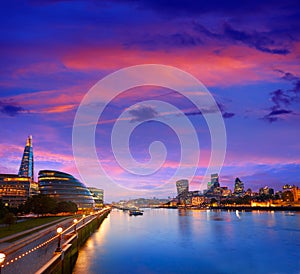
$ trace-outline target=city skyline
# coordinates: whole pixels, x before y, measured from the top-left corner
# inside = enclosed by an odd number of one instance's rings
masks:
[[[255,1],[246,1],[241,7],[231,0],[224,5],[216,1],[198,4],[193,1],[182,2],[176,1],[171,6],[164,1],[157,3],[150,1],[130,2],[106,1],[102,3],[91,1],[70,2],[66,1],[32,1],[16,5],[12,1],[4,4],[1,13],[1,74],[0,117],[1,130],[0,159],[0,173],[17,173],[21,161],[25,140],[28,135],[34,135],[35,179],[39,170],[52,169],[69,173],[80,179],[72,153],[72,127],[76,111],[82,99],[89,89],[101,79],[111,73],[128,66],[153,63],[175,66],[193,75],[205,85],[214,97],[223,116],[227,134],[227,155],[220,175],[220,183],[233,189],[234,179],[239,176],[247,187],[255,190],[266,185],[279,190],[284,184],[299,185],[300,178],[299,113],[300,76],[299,5],[293,1],[266,1],[262,3]],[[98,156],[108,171],[124,188],[118,188],[118,194],[104,188],[108,200],[116,200],[124,197],[147,196],[165,197],[176,193],[175,182],[157,189],[176,170],[180,157],[177,137],[171,129],[161,123],[155,122],[144,123],[136,128],[130,140],[130,147],[135,158],[142,163],[149,160],[149,144],[158,139],[166,145],[168,153],[165,163],[155,177],[137,181],[135,177],[128,174],[117,165],[110,148],[110,134],[115,121],[124,110],[135,104],[135,108],[129,110],[129,119],[133,124],[161,115],[166,122],[177,117],[174,113],[159,114],[154,105],[142,103],[143,100],[163,100],[181,109],[197,130],[201,154],[195,178],[190,184],[191,190],[204,189],[201,181],[209,161],[211,145],[209,132],[203,117],[193,105],[177,93],[165,88],[147,86],[127,91],[113,100],[101,117],[95,138]],[[103,188],[103,177],[91,182],[83,182],[89,186]],[[129,188],[139,188],[144,191],[130,191]],[[181,127],[184,134],[187,128]]]
[[[38,187],[40,193],[45,194],[44,187],[45,189],[44,182],[41,183],[40,175],[46,173],[46,179],[51,180],[56,179],[61,185],[60,179],[61,175],[72,178],[67,188],[73,188],[72,184],[76,183],[81,184],[78,180],[71,175],[60,171],[52,170],[38,170],[38,180],[35,180],[32,175],[34,163],[32,141],[32,134],[27,139],[18,174],[0,174],[4,178],[6,177],[17,181],[18,179],[22,180],[25,179],[34,184],[38,181],[39,186]],[[211,174],[209,183],[207,181],[207,188],[200,190],[193,191],[190,193],[196,193],[196,196],[202,195],[215,196],[215,195],[219,196],[224,194],[225,196],[238,195],[249,195],[248,191],[258,194],[258,189],[253,191],[250,187],[246,190],[244,184],[238,177],[234,180],[232,191],[229,187],[220,185],[218,174]],[[186,179],[181,179],[176,182],[177,196],[189,194],[189,181]],[[102,206],[103,204],[103,190],[88,186],[83,184],[83,188],[91,189],[93,194],[98,199],[102,199]],[[291,189],[293,185],[285,184],[280,187],[280,189],[275,189],[276,193],[281,193],[282,190]],[[259,194],[262,191],[269,191],[269,186],[259,186]],[[19,197],[19,198],[24,199],[29,195],[29,191],[28,194]],[[65,177],[62,177],[62,183],[66,183],[64,181]],[[274,189],[270,188],[273,195],[274,193]],[[55,180],[50,183],[52,188],[52,183],[55,183]],[[294,183],[293,187],[299,188]],[[33,194],[37,193],[35,188]],[[217,193],[213,189],[218,189]],[[152,197],[151,193],[148,198]],[[54,190],[54,194],[58,191]],[[142,198],[137,196],[137,199]],[[47,175],[53,176],[51,178]],[[60,174],[58,176],[54,174]],[[18,198],[18,195],[14,198]]]

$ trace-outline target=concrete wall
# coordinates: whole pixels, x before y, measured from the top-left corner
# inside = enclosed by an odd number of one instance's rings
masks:
[[[62,248],[62,252],[55,254],[51,260],[38,271],[35,273],[42,274],[46,274],[50,273],[57,274],[65,274],[72,273],[73,268],[76,262],[78,256],[78,252],[80,248],[86,241],[95,230],[100,226],[103,221],[108,215],[110,212],[110,208],[101,215],[99,215],[95,218],[87,222],[83,226],[78,227],[76,236],[73,232],[64,236],[66,240]]]

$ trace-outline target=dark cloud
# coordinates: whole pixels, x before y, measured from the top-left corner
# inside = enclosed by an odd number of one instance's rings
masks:
[[[291,107],[294,103],[298,103],[299,101],[300,85],[300,78],[291,73],[282,71],[283,70],[275,70],[283,75],[281,78],[291,83],[292,84],[292,88],[288,89],[278,89],[274,91],[270,92],[270,99],[273,104],[269,109],[270,109],[270,113],[263,117],[263,119],[269,122],[274,122],[279,120],[279,116],[282,115],[292,114],[295,113],[291,110],[284,109],[284,107],[288,107],[287,106]]]
[[[287,106],[291,104],[291,97],[283,90],[281,88],[270,93],[271,97],[271,101],[274,103],[274,107],[278,108],[283,105],[285,105]]]
[[[215,33],[209,30],[202,25],[194,22],[194,29],[200,33],[205,35],[210,38],[221,40],[227,40],[233,42],[242,43],[252,48],[254,48],[260,51],[272,54],[285,55],[290,53],[289,49],[277,47],[278,41],[277,43],[274,39],[270,38],[271,34],[267,33],[252,32],[252,33],[240,30],[235,29],[228,23],[224,23],[221,33]]]
[[[274,70],[284,75],[281,77],[281,78],[288,81],[295,81],[295,80],[297,81],[298,79],[299,78],[293,75],[293,74],[289,72],[285,72],[281,70],[278,69]]]
[[[169,35],[153,35],[155,36],[148,35],[147,37],[143,37],[139,39],[124,43],[123,45],[125,48],[129,48],[133,46],[138,46],[144,49],[149,50],[165,49],[176,48],[194,47],[198,45],[202,44],[202,40],[199,38],[191,35],[186,32],[179,33],[178,31],[178,33],[174,33]]]
[[[0,101],[0,112],[7,115],[12,117],[18,115],[18,114],[26,112],[26,110],[17,104],[12,102],[8,102]]]
[[[230,112],[226,112],[225,110],[225,106],[222,104],[218,102],[217,104],[218,108],[214,107],[209,108],[202,111],[206,114],[207,113],[215,113],[219,111],[222,113],[222,117],[226,119],[229,118],[231,118],[236,115],[235,114]],[[200,111],[191,111],[189,112],[185,112],[185,115],[190,116],[202,115],[202,112]]]
[[[162,0],[158,1],[152,0],[114,0],[117,2],[129,3],[136,6],[139,9],[143,9],[147,8],[156,11],[157,13],[166,14],[169,16],[183,16],[187,15],[192,16],[196,16],[207,13],[228,14],[237,14],[242,13],[243,15],[248,14],[254,14],[258,12],[269,12],[273,9],[281,9],[283,8],[288,9],[297,8],[296,1],[288,0],[283,3],[281,0],[268,0],[262,1],[254,0],[246,0],[242,2],[241,1],[233,0],[224,1],[222,0],[200,1],[190,0],[172,0],[172,3],[168,0]],[[111,0],[106,2],[113,2]]]
[[[151,106],[145,106],[141,105],[143,106],[138,106],[138,107],[129,111],[129,112],[132,116],[131,122],[141,122],[149,119],[153,119],[158,116],[158,112]]]
[[[279,120],[280,116],[290,114],[294,113],[293,112],[293,111],[285,109],[275,109],[273,110],[267,115],[263,117],[263,119],[271,123]]]
[[[234,113],[226,112],[222,114],[223,118],[226,118],[224,119],[229,118],[231,118],[236,115]]]
[[[199,111],[193,111],[195,112],[191,111],[193,112],[185,112],[186,117],[187,116],[192,116],[201,115],[203,114]]]

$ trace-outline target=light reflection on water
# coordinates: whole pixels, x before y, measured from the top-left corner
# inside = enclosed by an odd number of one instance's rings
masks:
[[[239,219],[235,211],[178,210],[172,209],[145,209],[143,216],[130,217],[127,212],[114,210],[87,242],[80,252],[75,268],[73,273],[184,273],[228,273],[232,274],[253,273],[300,273],[300,214],[289,215],[285,212],[267,212],[259,211],[251,212],[239,211]]]

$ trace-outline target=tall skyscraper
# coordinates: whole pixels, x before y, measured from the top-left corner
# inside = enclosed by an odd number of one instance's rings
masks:
[[[235,181],[234,190],[234,194],[239,196],[244,194],[244,183],[238,178],[236,178]]]
[[[215,174],[211,174],[211,187],[213,188],[220,187],[219,178],[218,174],[217,173]]]
[[[189,190],[189,185],[188,180],[184,179],[180,180],[179,179],[176,183],[177,191],[178,196],[185,194],[187,194]]]
[[[32,136],[29,136],[27,139],[25,149],[24,147],[24,151],[21,163],[18,175],[24,177],[30,177],[33,182],[34,178],[34,164],[33,155],[32,140]]]

